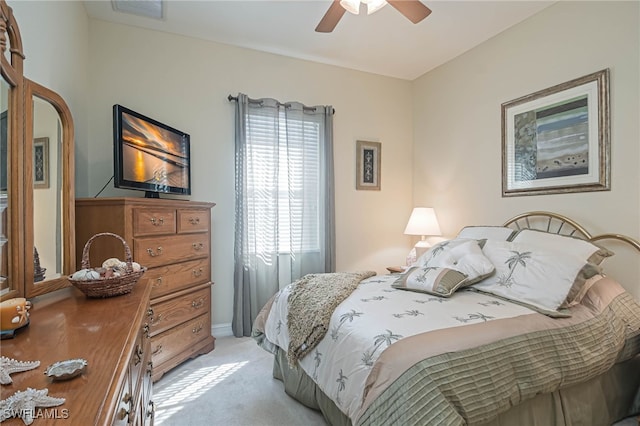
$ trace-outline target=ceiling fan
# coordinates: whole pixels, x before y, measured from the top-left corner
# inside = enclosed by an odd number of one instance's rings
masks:
[[[373,13],[381,8],[388,3],[408,19],[415,24],[421,21],[431,13],[431,10],[418,0],[334,0],[314,31],[326,33],[332,32],[335,27],[346,11],[356,14],[358,15],[361,3],[366,4],[367,8],[367,14]]]

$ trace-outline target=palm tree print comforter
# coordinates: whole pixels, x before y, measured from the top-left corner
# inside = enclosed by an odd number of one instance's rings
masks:
[[[623,361],[640,353],[640,305],[615,282],[605,277],[593,286],[581,304],[571,309],[571,318],[551,318],[514,303],[475,291],[460,291],[449,299],[391,288],[398,276],[388,275],[365,279],[350,296],[338,306],[331,317],[329,331],[313,351],[299,361],[299,365],[356,425],[423,424],[459,425],[485,422],[525,399],[591,378],[609,369],[614,363]],[[254,336],[266,347],[272,344],[286,350],[289,343],[287,320],[288,308],[287,297],[292,288],[287,287],[274,297],[254,325]]]

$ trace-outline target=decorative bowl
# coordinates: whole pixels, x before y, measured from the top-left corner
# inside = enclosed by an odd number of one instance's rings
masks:
[[[67,380],[75,377],[81,374],[85,371],[88,362],[84,359],[70,359],[68,360],[59,361],[52,364],[45,370],[44,374],[54,380]]]

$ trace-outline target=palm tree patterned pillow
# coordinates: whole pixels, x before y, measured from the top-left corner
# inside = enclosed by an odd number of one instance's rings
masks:
[[[557,311],[569,296],[578,292],[588,279],[601,272],[599,267],[584,260],[580,257],[566,252],[556,251],[524,243],[487,240],[482,249],[484,253],[496,267],[496,274],[476,284],[474,288],[500,296],[532,307],[540,312],[545,313]]]
[[[467,281],[467,275],[453,269],[438,267],[412,267],[392,284],[392,287],[400,289],[425,293],[443,297],[449,297],[462,285]]]
[[[470,239],[455,239],[437,244],[424,254],[415,265],[404,273],[392,286],[400,289],[417,291],[444,297],[449,297],[458,289],[472,284],[492,274],[496,270],[491,262],[483,253],[478,241]]]
[[[485,240],[479,241],[473,239],[457,238],[452,240],[444,241],[435,245],[420,257],[414,266],[447,268],[458,271],[468,276],[467,286],[474,283],[492,274],[495,269],[493,264],[484,254],[480,245]]]
[[[522,229],[517,232],[510,241],[520,243],[524,243],[557,251],[567,252],[584,259],[588,262],[598,265],[606,258],[612,256],[614,253],[606,248],[577,237],[550,233],[534,229]]]

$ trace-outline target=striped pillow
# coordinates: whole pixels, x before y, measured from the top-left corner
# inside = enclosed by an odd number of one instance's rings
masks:
[[[443,297],[449,297],[467,281],[467,275],[461,272],[452,269],[441,267],[423,267],[415,266],[410,268],[399,278],[392,284],[392,287],[404,290],[420,292]]]

